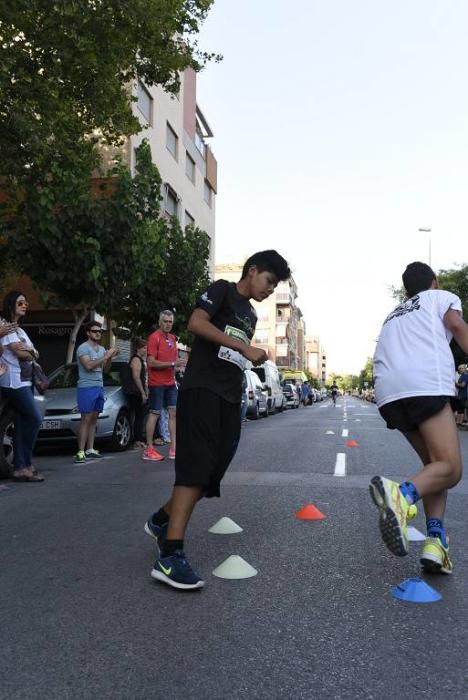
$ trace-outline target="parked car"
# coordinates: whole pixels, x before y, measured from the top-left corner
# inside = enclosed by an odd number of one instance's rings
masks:
[[[10,476],[13,469],[13,412],[4,398],[0,394],[0,478],[6,478]]]
[[[313,400],[314,404],[315,402],[319,402],[323,400],[323,397],[320,391],[317,389],[313,387],[312,388]]]
[[[285,401],[287,407],[294,408],[298,408],[300,404],[300,400],[298,392],[296,387],[294,383],[290,382],[283,382],[282,390]]]
[[[245,370],[246,384],[247,417],[256,419],[261,416],[268,417],[268,405],[267,392],[263,390],[262,382],[256,373],[251,370]]]
[[[286,407],[286,403],[284,397],[280,380],[279,370],[275,363],[271,361],[266,361],[265,363],[257,367],[250,367],[251,371],[255,372],[261,380],[262,384],[268,395],[268,413],[272,414],[276,411],[282,411]]]
[[[71,440],[76,441],[81,417],[77,404],[76,388],[78,377],[78,367],[76,363],[72,363],[60,367],[50,375],[50,386],[45,396],[45,404],[42,424],[38,436],[38,443],[67,441]],[[97,419],[96,441],[107,441],[112,450],[125,450],[132,441],[132,417],[130,408],[121,385],[121,373],[127,363],[122,361],[113,361],[109,370],[103,376],[105,395],[104,409]]]

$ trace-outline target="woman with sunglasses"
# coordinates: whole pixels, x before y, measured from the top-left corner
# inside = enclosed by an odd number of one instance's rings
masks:
[[[3,394],[8,400],[14,412],[14,432],[13,439],[14,465],[13,480],[19,482],[26,482],[35,483],[44,481],[44,477],[36,471],[32,464],[32,454],[37,436],[41,423],[41,416],[34,398],[32,383],[32,362],[37,359],[38,354],[25,331],[17,325],[22,321],[27,311],[28,303],[22,291],[15,290],[8,293],[3,300],[0,323],[9,325],[9,332],[0,338],[3,349],[2,360],[5,370],[0,377],[0,385]]]

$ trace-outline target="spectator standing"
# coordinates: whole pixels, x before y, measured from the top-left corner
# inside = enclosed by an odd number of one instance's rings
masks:
[[[146,361],[147,349],[146,339],[137,336],[133,341],[133,351],[132,356],[128,364],[128,369],[124,376],[122,384],[124,392],[126,395],[133,414],[133,434],[136,446],[145,447],[145,421],[147,413],[147,402],[148,398]]]
[[[304,406],[307,406],[309,401],[310,389],[308,382],[309,381],[304,381],[301,388],[302,396],[302,402]]]
[[[102,329],[100,322],[92,321],[86,325],[85,329],[87,336],[87,340],[79,346],[76,352],[79,378],[77,388],[77,396],[78,408],[81,414],[78,439],[78,451],[75,458],[75,463],[84,463],[88,460],[100,459],[102,455],[94,447],[97,419],[104,406],[103,372],[109,369],[113,358],[119,353],[116,347],[107,350],[97,342],[101,339]]]
[[[460,412],[457,414],[456,419],[457,425],[462,426],[466,418],[466,410],[468,407],[468,367],[465,365],[459,365],[458,370],[459,376],[456,383],[457,389],[457,394],[459,402]]]
[[[146,426],[146,448],[143,454],[143,459],[150,461],[160,461],[165,458],[153,447],[153,440],[156,424],[160,416],[163,407],[167,408],[169,416],[169,430],[171,442],[169,452],[169,459],[175,459],[176,453],[176,409],[178,392],[175,377],[176,368],[184,364],[178,361],[177,338],[171,333],[174,319],[173,312],[169,310],[160,312],[158,324],[159,328],[148,337],[147,352],[149,403],[149,413]]]
[[[15,290],[8,293],[4,298],[1,314],[5,322],[0,328],[1,343],[3,347],[2,360],[4,371],[0,373],[0,385],[14,412],[14,432],[13,439],[14,465],[13,480],[20,482],[42,482],[45,478],[36,471],[32,464],[32,454],[41,422],[41,416],[35,401],[32,382],[33,362],[38,358],[38,354],[27,334],[18,324],[25,316],[28,306],[25,295],[20,291]]]

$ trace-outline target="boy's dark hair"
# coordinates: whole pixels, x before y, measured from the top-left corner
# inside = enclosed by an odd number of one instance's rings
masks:
[[[88,332],[93,328],[96,327],[102,328],[102,324],[100,322],[96,321],[90,321],[92,322],[88,322],[85,326],[85,331]]]
[[[430,266],[421,262],[413,262],[407,266],[402,276],[403,283],[408,296],[410,298],[420,292],[428,290],[431,286],[433,281],[436,279],[436,275]]]
[[[267,250],[258,252],[248,258],[243,267],[241,279],[245,279],[251,266],[256,266],[258,271],[261,272],[267,271],[273,273],[279,282],[290,278],[291,272],[287,262],[276,250]]]
[[[7,321],[11,323],[16,312],[16,302],[20,296],[25,296],[23,292],[18,290],[13,290],[8,292],[4,298],[2,303],[2,307],[0,315]]]

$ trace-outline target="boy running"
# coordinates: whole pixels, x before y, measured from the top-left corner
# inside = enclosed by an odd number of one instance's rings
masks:
[[[453,336],[465,352],[468,352],[468,325],[463,321],[461,301],[455,294],[439,289],[435,274],[429,266],[418,261],[407,266],[402,278],[408,299],[397,307],[385,320],[378,341],[374,358],[375,395],[378,408],[389,429],[399,429],[421,458],[424,467],[409,480],[399,484],[377,475],[371,480],[370,493],[380,512],[380,529],[384,542],[393,554],[404,557],[408,552],[407,522],[416,515],[416,502],[422,498],[426,516],[427,534],[421,553],[421,563],[424,570],[431,573],[452,573],[453,566],[449,556],[449,546],[443,522],[446,507],[447,491],[458,483],[462,474],[462,463],[457,429],[450,405],[450,397],[454,395],[455,363],[449,344]]]
[[[262,364],[267,358],[265,351],[249,345],[253,336],[257,319],[255,311],[249,300],[262,301],[272,294],[279,281],[286,280],[291,276],[286,260],[272,249],[254,254],[245,263],[240,281],[236,284],[221,280],[215,282],[200,296],[188,323],[188,329],[196,336],[188,362],[177,408],[177,454],[175,462],[175,483],[170,500],[151,516],[145,525],[145,531],[157,540],[161,552],[151,572],[152,577],[178,589],[192,589],[204,587],[204,581],[193,571],[184,554],[184,535],[196,502],[203,497],[220,496],[220,483],[236,451],[240,435],[240,409],[243,372],[248,360],[254,365]]]

